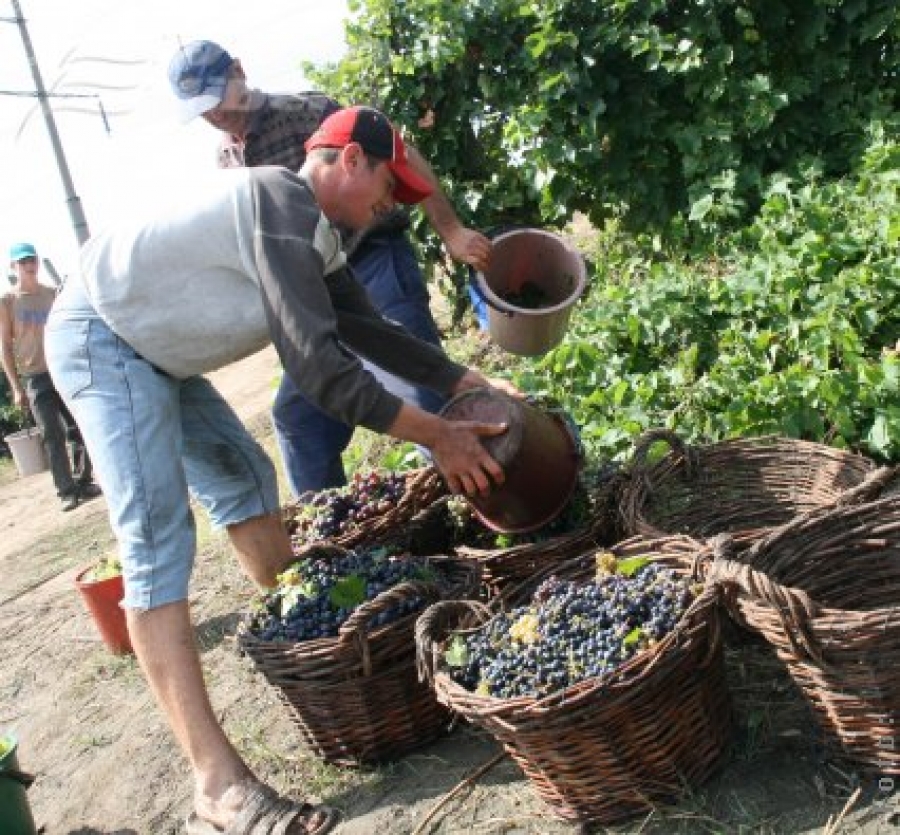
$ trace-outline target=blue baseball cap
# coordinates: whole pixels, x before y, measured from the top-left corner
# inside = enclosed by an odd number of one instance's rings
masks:
[[[168,70],[169,83],[178,100],[177,107],[181,122],[187,122],[218,105],[223,100],[228,79],[228,71],[234,61],[229,53],[216,43],[205,40],[198,40],[180,47],[171,59]]]
[[[29,243],[15,243],[10,248],[10,261],[14,263],[30,257],[37,257],[37,253],[35,247]]]

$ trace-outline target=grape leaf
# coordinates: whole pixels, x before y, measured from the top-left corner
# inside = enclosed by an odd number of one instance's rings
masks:
[[[628,577],[634,576],[637,572],[648,564],[650,560],[644,557],[635,557],[619,560],[616,565],[616,573]]]
[[[464,667],[468,662],[468,652],[465,640],[461,635],[455,635],[452,639],[444,655],[445,662],[452,667]]]
[[[635,627],[632,631],[628,633],[622,641],[623,646],[628,647],[638,643],[644,636],[644,633],[641,627]]]
[[[334,609],[351,609],[366,601],[366,583],[363,577],[357,574],[350,574],[337,581],[329,592],[329,602]]]

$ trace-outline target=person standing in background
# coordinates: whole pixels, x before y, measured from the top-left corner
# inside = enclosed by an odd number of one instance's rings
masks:
[[[39,264],[36,248],[30,243],[16,243],[10,249],[11,269],[16,280],[15,286],[5,293],[0,301],[0,360],[9,383],[14,405],[21,410],[30,412],[41,432],[53,480],[64,511],[70,511],[77,507],[80,501],[101,495],[99,487],[92,483],[92,468],[75,421],[54,387],[47,366],[44,349],[44,332],[49,313],[56,296],[56,291],[40,283],[38,278]],[[79,461],[79,471],[73,476],[72,460]],[[73,456],[70,461],[67,441],[73,445]]]
[[[341,108],[337,101],[321,93],[309,92],[296,95],[271,95],[249,87],[242,64],[218,44],[204,39],[181,46],[170,61],[169,79],[183,122],[200,116],[223,134],[219,154],[219,167],[278,165],[297,172],[307,158],[304,144],[324,119]],[[441,339],[429,307],[428,290],[406,233],[410,222],[406,211],[399,208],[366,229],[344,236],[348,260],[374,307],[387,318],[406,327],[414,335],[438,347]],[[303,396],[289,376],[284,373],[272,407],[273,426],[290,489],[296,498],[306,492],[345,485],[346,478],[341,456],[352,438],[353,428],[329,416]],[[431,169],[414,148],[406,147],[411,166],[431,184],[432,192],[421,205],[453,258],[484,271],[490,258],[491,243],[484,235],[463,225],[440,188]],[[427,388],[414,385],[366,361],[363,365],[392,393],[432,414],[438,412],[446,400]]]

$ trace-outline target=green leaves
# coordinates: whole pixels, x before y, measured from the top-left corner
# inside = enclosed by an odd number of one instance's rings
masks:
[[[449,644],[444,654],[445,662],[451,667],[458,668],[466,666],[468,662],[468,651],[465,639],[462,635],[454,635]]]
[[[334,609],[348,609],[356,607],[366,600],[366,590],[365,579],[356,573],[343,577],[335,583],[329,593],[329,602]]]

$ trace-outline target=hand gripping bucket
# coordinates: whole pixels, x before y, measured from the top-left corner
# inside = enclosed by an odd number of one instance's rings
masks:
[[[486,495],[468,496],[467,500],[480,520],[490,529],[504,533],[522,533],[540,528],[554,519],[565,508],[577,484],[583,456],[575,430],[561,415],[540,409],[524,400],[514,398],[493,389],[482,388],[465,391],[447,402],[441,414],[446,419],[508,424],[508,430],[501,435],[482,438],[482,443],[494,459],[503,467],[506,481]]]
[[[506,232],[494,237],[490,266],[486,273],[476,273],[473,278],[474,293],[486,304],[488,332],[494,342],[511,353],[530,356],[543,354],[558,344],[566,332],[572,309],[584,290],[586,279],[586,266],[580,254],[557,235],[543,230],[524,228]]]

